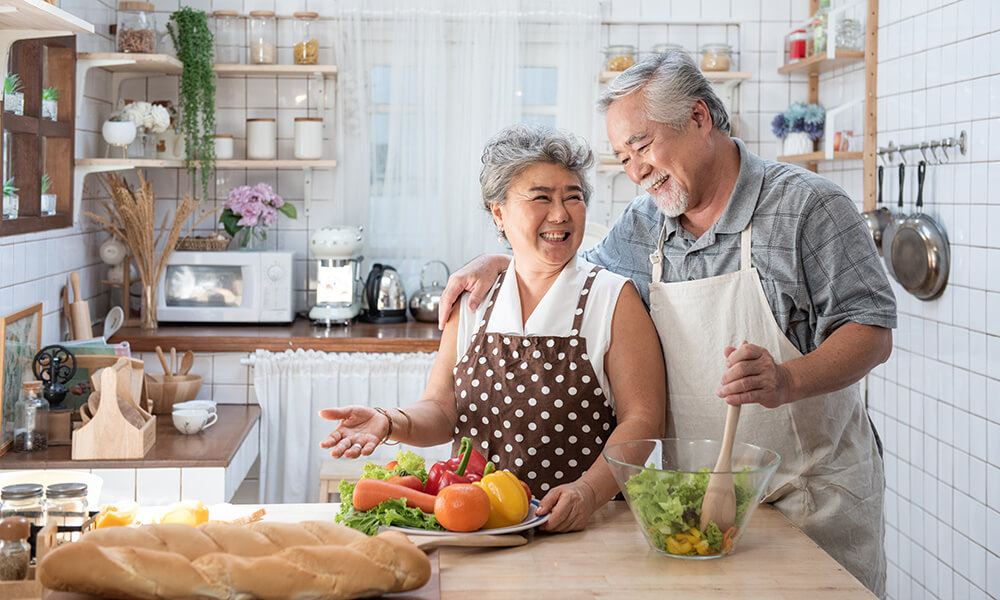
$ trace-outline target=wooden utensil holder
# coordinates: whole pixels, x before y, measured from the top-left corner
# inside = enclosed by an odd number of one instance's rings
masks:
[[[112,459],[141,459],[151,448],[155,442],[156,418],[144,410],[137,400],[142,401],[143,379],[141,364],[137,373],[130,359],[120,357],[113,367],[106,367],[98,371],[99,382],[100,404],[94,417],[74,432],[72,442],[72,460]],[[134,406],[145,421],[141,428],[128,422],[119,408],[118,397],[122,397]],[[137,395],[135,389],[141,390]]]

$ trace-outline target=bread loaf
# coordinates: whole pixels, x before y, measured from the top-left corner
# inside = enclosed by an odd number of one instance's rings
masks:
[[[344,599],[367,597],[419,588],[428,581],[431,571],[429,559],[403,534],[390,531],[371,537],[333,522],[311,521],[294,524],[262,521],[246,525],[204,524],[198,527],[175,524],[104,528],[86,533],[78,542],[62,545],[46,555],[38,567],[38,578],[47,589],[91,594],[126,600],[148,600],[192,598],[231,600],[258,598],[265,600]]]

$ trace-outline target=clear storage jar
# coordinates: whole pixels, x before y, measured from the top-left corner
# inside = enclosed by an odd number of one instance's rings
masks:
[[[701,49],[701,62],[700,67],[702,71],[711,71],[715,72],[722,71],[729,71],[731,65],[732,49],[730,45],[726,44],[704,44]]]
[[[299,117],[294,119],[294,157],[299,160],[317,160],[322,158],[322,119],[314,118]]]
[[[293,34],[294,43],[293,54],[295,64],[308,65],[318,65],[319,42],[317,37],[318,29],[318,13],[310,11],[294,13]]]
[[[23,517],[28,520],[30,525],[42,527],[46,524],[43,494],[44,490],[42,484],[26,483],[6,486],[0,489],[0,519],[10,517]]]
[[[605,69],[609,71],[623,71],[635,64],[636,48],[632,45],[609,45],[605,50]]]
[[[247,159],[254,160],[270,160],[276,158],[276,122],[274,118],[252,118],[247,120],[246,127],[247,144],[246,142],[246,151]]]
[[[863,50],[864,44],[864,30],[862,24],[857,19],[846,18],[837,23],[837,30],[835,38],[836,47],[840,49],[858,51]]]
[[[123,0],[118,3],[117,31],[116,35],[118,52],[129,53],[156,53],[156,41],[157,35],[155,21],[155,5],[150,2]]]
[[[76,528],[71,531],[57,531],[56,535],[57,545],[75,541],[82,535],[81,528],[84,522],[88,518],[87,487],[86,483],[60,483],[47,486],[45,493],[46,503],[46,524],[54,523],[58,527]]]
[[[276,64],[276,19],[274,11],[251,11],[248,18],[249,36],[249,63],[254,64]]]
[[[49,402],[42,395],[42,381],[31,381],[22,383],[22,389],[19,398],[14,407],[14,428],[13,451],[18,452],[29,452],[45,450],[48,445],[48,428]]]
[[[243,35],[244,27],[241,17],[237,11],[223,10],[218,10],[213,13],[215,24],[215,62],[221,64],[240,64],[242,60]]]

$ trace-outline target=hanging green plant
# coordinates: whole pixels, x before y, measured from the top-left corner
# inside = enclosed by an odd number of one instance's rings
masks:
[[[194,173],[197,167],[201,168],[200,179],[204,198],[208,198],[208,186],[213,176],[215,161],[214,146],[215,112],[214,38],[209,26],[205,12],[186,7],[172,13],[167,24],[167,29],[176,50],[178,59],[184,64],[181,76],[179,104],[181,109],[180,130],[186,142],[186,166],[189,173]]]

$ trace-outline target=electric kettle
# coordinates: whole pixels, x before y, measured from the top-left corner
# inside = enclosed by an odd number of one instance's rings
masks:
[[[406,321],[407,297],[403,287],[402,281],[397,271],[391,266],[374,263],[368,276],[364,290],[360,320],[372,323],[400,323]]]

